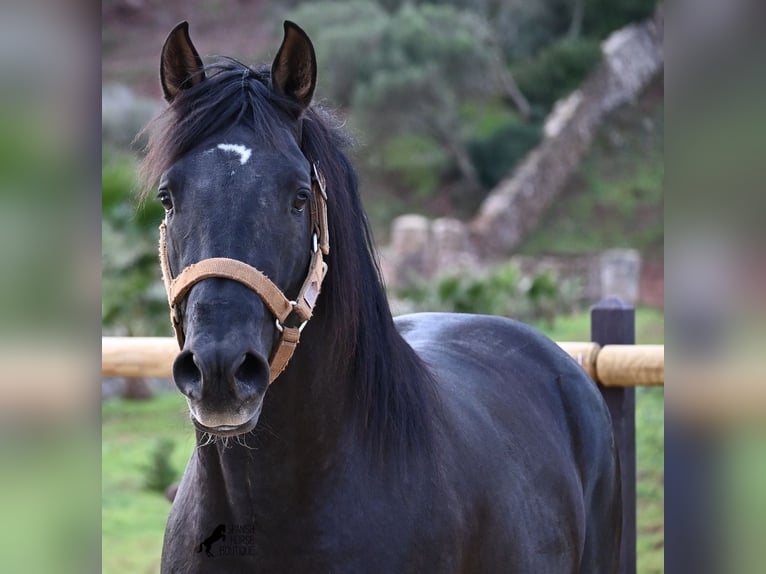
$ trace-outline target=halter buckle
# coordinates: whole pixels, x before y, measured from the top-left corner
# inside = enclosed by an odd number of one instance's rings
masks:
[[[284,326],[277,317],[275,320],[276,327],[279,332],[282,333],[284,332]],[[303,321],[298,328],[298,332],[301,334],[308,322],[308,318],[307,320]],[[289,303],[294,310],[298,303],[292,299]]]

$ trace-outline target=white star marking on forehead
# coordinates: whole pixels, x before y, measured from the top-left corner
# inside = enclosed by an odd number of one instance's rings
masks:
[[[243,165],[248,161],[251,155],[251,150],[243,145],[235,144],[228,144],[222,143],[218,144],[217,148],[223,151],[232,152],[237,153],[240,157],[240,164]]]

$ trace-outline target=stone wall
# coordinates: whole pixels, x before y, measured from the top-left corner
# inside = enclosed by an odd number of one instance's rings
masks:
[[[610,35],[602,44],[602,61],[579,89],[557,104],[546,121],[543,142],[527,156],[513,173],[492,190],[472,220],[465,222],[448,218],[431,220],[420,215],[406,215],[398,218],[392,223],[391,244],[381,249],[381,265],[387,284],[396,287],[404,287],[439,276],[468,272],[488,264],[509,259],[520,242],[538,225],[543,214],[564,189],[590,147],[596,132],[608,113],[622,104],[636,100],[652,79],[663,70],[663,19],[661,4],[655,18],[639,24],[630,25]],[[577,276],[583,285],[583,297],[591,303],[605,294],[619,295],[630,302],[638,299],[640,256],[631,249],[590,257],[529,259],[516,257],[523,269],[547,265],[555,267],[559,277]]]
[[[538,224],[542,215],[561,193],[588,151],[595,135],[607,114],[623,104],[636,100],[652,79],[663,70],[663,50],[660,24],[655,19],[629,26],[610,35],[602,44],[603,59],[581,88],[556,104],[545,125],[543,142],[530,153],[510,177],[499,183],[482,204],[477,215],[469,224],[476,247],[486,257],[501,257],[511,252]]]

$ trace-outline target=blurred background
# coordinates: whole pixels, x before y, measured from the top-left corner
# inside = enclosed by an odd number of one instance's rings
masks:
[[[133,195],[135,166],[142,142],[133,140],[143,125],[161,108],[158,69],[159,49],[169,29],[182,19],[190,20],[192,38],[203,56],[232,55],[249,64],[271,61],[281,39],[281,21],[289,17],[307,30],[315,45],[320,65],[316,101],[338,112],[356,143],[351,152],[361,175],[363,198],[382,252],[384,272],[393,297],[404,300],[401,311],[418,305],[471,307],[491,305],[493,313],[510,314],[510,302],[494,301],[494,292],[465,281],[439,281],[471,268],[494,275],[489,267],[503,262],[504,292],[517,292],[512,315],[533,320],[588,307],[612,286],[601,285],[607,256],[626,278],[618,294],[655,309],[662,307],[664,93],[661,14],[651,0],[550,0],[411,2],[360,0],[337,2],[167,2],[110,0],[103,3],[102,72],[104,327],[112,334],[168,334],[163,292],[156,273],[155,228],[162,212],[154,203],[137,212]]]
[[[136,200],[136,167],[143,143],[135,134],[164,107],[158,79],[159,53],[167,32],[181,20],[189,20],[191,37],[206,62],[218,55],[233,56],[250,65],[272,61],[281,40],[283,19],[293,20],[309,33],[317,53],[319,68],[316,102],[338,114],[355,143],[350,151],[360,175],[363,200],[375,233],[390,301],[396,313],[433,310],[501,314],[531,323],[558,341],[590,341],[589,305],[614,294],[637,307],[637,343],[664,343],[664,7],[654,0],[300,1],[103,0],[102,7],[102,326],[104,335],[172,336],[157,258],[157,229],[163,210],[152,202],[139,209]],[[102,565],[106,573],[157,572],[163,531],[170,506],[163,492],[180,477],[194,443],[181,396],[168,380],[107,378],[102,385]],[[664,572],[664,389],[637,389],[638,508],[638,571],[644,574]]]

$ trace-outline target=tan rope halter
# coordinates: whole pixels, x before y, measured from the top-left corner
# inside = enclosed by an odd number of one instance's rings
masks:
[[[211,258],[202,260],[187,267],[176,277],[172,278],[167,253],[165,220],[160,226],[159,252],[163,279],[170,307],[171,322],[180,348],[184,345],[185,337],[178,305],[196,283],[208,278],[216,277],[238,281],[257,293],[276,319],[277,328],[280,332],[280,338],[270,358],[270,384],[284,371],[298,344],[301,332],[311,317],[327,270],[323,257],[329,253],[329,240],[327,214],[327,197],[324,178],[312,162],[312,196],[311,200],[312,254],[307,276],[295,300],[291,300],[267,277],[259,270],[241,261],[228,258]],[[285,321],[293,312],[301,320],[300,326],[294,327],[285,326]]]

